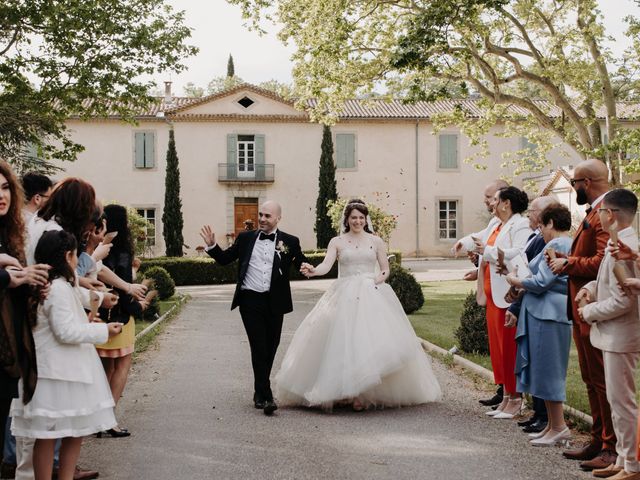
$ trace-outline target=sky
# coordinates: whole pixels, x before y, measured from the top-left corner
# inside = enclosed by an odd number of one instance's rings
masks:
[[[248,30],[243,24],[239,7],[229,4],[224,0],[167,0],[176,10],[184,10],[186,15],[185,23],[193,29],[190,43],[200,49],[199,53],[186,61],[187,70],[178,74],[164,74],[155,79],[159,86],[166,80],[173,81],[173,91],[175,95],[183,95],[182,87],[189,82],[205,87],[212,78],[226,75],[226,67],[229,54],[233,55],[236,75],[250,83],[258,83],[273,79],[287,83],[292,83],[290,58],[293,51],[293,46],[285,46],[276,38],[277,26],[266,25],[269,34],[262,36]],[[633,13],[640,16],[640,8],[634,0],[598,0],[603,12],[608,33],[617,38],[610,47],[619,54],[627,44],[624,34],[623,16]]]

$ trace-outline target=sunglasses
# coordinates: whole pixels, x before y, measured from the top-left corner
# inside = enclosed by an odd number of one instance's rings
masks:
[[[574,187],[577,183],[581,182],[583,182],[586,180],[591,180],[590,178],[586,177],[582,178],[571,179],[569,182],[572,187]]]

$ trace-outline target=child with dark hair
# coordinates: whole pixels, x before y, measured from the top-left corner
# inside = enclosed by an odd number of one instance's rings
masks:
[[[90,314],[88,318],[81,304],[75,272],[77,265],[77,244],[73,234],[64,231],[48,231],[43,233],[35,249],[36,262],[49,265],[50,292],[43,304],[38,307],[37,322],[33,332],[35,342],[38,374],[38,386],[31,401],[25,406],[22,396],[13,402],[11,412],[13,418],[12,431],[15,436],[35,439],[34,454],[34,472],[36,480],[52,478],[54,447],[56,439],[61,438],[62,443],[58,478],[69,479],[73,477],[83,437],[115,426],[114,403],[108,383],[93,344],[101,343],[121,331],[122,325],[118,323],[93,322]]]

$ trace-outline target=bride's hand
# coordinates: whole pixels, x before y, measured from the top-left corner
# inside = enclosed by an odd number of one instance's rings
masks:
[[[311,277],[315,274],[315,269],[311,264],[307,263],[302,263],[301,265],[300,272],[306,277]]]

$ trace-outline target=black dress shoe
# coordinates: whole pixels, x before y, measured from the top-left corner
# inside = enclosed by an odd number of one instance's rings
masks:
[[[123,428],[118,430],[111,428],[111,429],[104,431],[99,432],[95,435],[99,438],[110,436],[114,438],[118,438],[129,437],[131,434],[128,430]]]
[[[479,403],[485,406],[490,406],[499,405],[502,401],[504,396],[496,394],[494,396],[489,399],[483,399],[479,400]]]
[[[274,411],[278,408],[277,404],[272,400],[266,400],[264,406],[264,414],[267,415],[272,415]]]
[[[526,433],[539,433],[541,432],[547,427],[548,423],[546,420],[542,419],[537,419],[535,422],[529,425],[524,427],[522,430]]]
[[[254,405],[256,409],[264,409],[266,405],[266,402],[267,401],[259,399],[261,400],[256,400],[254,401]]]
[[[527,427],[536,422],[537,418],[536,419],[535,415],[528,419],[516,422],[519,427]]]

